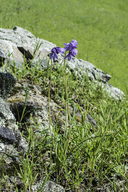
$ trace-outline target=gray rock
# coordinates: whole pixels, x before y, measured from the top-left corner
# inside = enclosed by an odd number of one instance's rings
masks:
[[[4,51],[0,51],[0,65],[2,68],[5,58],[6,58],[4,53],[2,52]]]
[[[31,66],[32,67],[36,65],[41,69],[39,70],[46,69],[47,67],[47,60],[49,59],[48,55],[53,47],[56,47],[56,45],[52,43],[42,39],[37,38],[30,32],[17,26],[12,29],[14,30],[8,29],[4,29],[0,28],[0,49],[2,53],[1,53],[0,57],[4,63],[4,65],[2,69],[7,72],[10,66],[12,66],[16,65],[16,67],[21,68],[25,58],[27,63],[29,62]],[[115,99],[123,99],[124,95],[124,93],[117,88],[115,88],[107,83],[110,80],[111,76],[99,69],[98,69],[92,64],[88,62],[81,59],[74,58],[70,61],[67,61],[67,67],[68,71],[69,71],[81,79],[85,74],[91,81],[95,81],[97,85],[101,86],[106,92],[109,96],[114,98]],[[57,62],[60,66],[61,65],[64,57],[65,56],[59,55],[59,58]],[[56,62],[55,64],[54,62],[54,68],[55,66]]]
[[[0,58],[6,58],[3,52],[1,50],[0,53]]]
[[[16,120],[14,116],[10,110],[8,105],[4,102],[2,98],[0,96],[0,156],[2,156],[4,155],[6,163],[9,164],[13,162],[15,159],[15,162],[19,162],[19,157],[18,159],[19,153],[19,152],[26,153],[28,146],[26,142],[25,138],[23,138],[16,124]],[[14,148],[15,146],[15,150]]]
[[[67,66],[70,71],[76,76],[82,79],[83,75],[88,76],[89,80],[94,81],[97,87],[97,85],[104,89],[105,90],[107,95],[114,98],[115,99],[123,99],[124,95],[125,96],[123,92],[117,88],[114,87],[107,82],[110,80],[111,76],[99,69],[98,69],[92,64],[88,62],[81,59],[74,58],[70,61],[71,62],[67,61]],[[63,60],[63,58],[61,55],[59,58],[59,64],[61,64]]]
[[[100,82],[98,82],[98,85],[102,87],[102,88],[107,94],[108,95],[114,98],[115,99],[117,99],[122,100],[124,97],[125,96],[123,92],[118,88],[114,87],[110,84],[108,83],[104,83],[104,84]]]
[[[21,63],[25,62],[24,61],[23,55],[21,53],[18,49],[16,45],[13,43],[9,41],[5,40],[0,40],[0,50],[2,50],[3,54],[2,56],[1,54],[1,63],[2,69],[5,69],[3,68],[7,66],[9,67],[14,65],[14,60],[17,67],[21,67]],[[4,60],[4,64],[2,63]]]
[[[30,100],[28,100],[24,113],[24,116],[21,122],[22,123],[27,123],[27,126],[30,127],[30,123],[32,127],[33,126],[34,133],[39,137],[42,137],[43,132],[48,133],[46,134],[50,135],[49,124],[49,117],[48,111],[45,106],[44,106],[40,104],[39,106],[39,103],[35,103]],[[10,103],[9,105],[11,110],[15,117],[17,122],[19,121],[19,119],[17,119],[22,117],[23,110],[25,105],[25,102],[18,102],[16,103]],[[28,134],[27,129],[24,129],[24,135],[28,136]],[[38,125],[38,129],[36,128],[35,130],[35,123],[39,124]],[[38,102],[42,99],[38,96],[37,95]],[[50,127],[52,131],[52,126],[50,126]],[[32,116],[32,118],[29,117]],[[17,112],[18,110],[18,114]],[[22,128],[21,129],[22,131]]]
[[[61,186],[51,181],[47,181],[44,186],[42,189],[42,187],[43,181],[41,181],[35,185],[32,186],[32,192],[38,192],[39,190],[43,192],[65,192],[65,189]]]
[[[10,143],[11,144],[16,143],[16,138],[12,131],[13,130],[8,129],[10,128],[6,128],[2,126],[0,128],[0,139],[1,139]]]
[[[44,187],[42,187],[44,180],[45,179],[39,179],[41,180],[35,183],[37,184],[32,185],[31,190],[31,192],[42,192],[40,191],[45,192],[65,192],[65,189],[61,186],[51,181],[46,181],[46,184],[45,182]],[[15,188],[16,185],[20,187],[21,190],[22,188],[22,192],[24,188],[24,184],[18,176],[13,177],[15,176],[8,177],[7,174],[4,179],[5,182],[9,184],[9,190],[10,192],[14,192]],[[2,188],[2,191],[6,190],[3,186]],[[30,190],[26,190],[26,192],[30,192]]]
[[[15,125],[16,121],[14,116],[10,110],[8,106],[3,100],[0,96],[0,126],[8,127],[13,130],[13,125]]]
[[[8,68],[6,68],[6,67],[8,63],[8,67],[16,65],[16,67],[21,68],[24,61],[24,57],[25,58],[27,59],[25,60],[32,59],[34,55],[34,57],[43,59],[50,51],[53,45],[53,44],[45,40],[40,40],[42,39],[37,38],[30,32],[19,27],[14,27],[13,30],[8,29],[4,29],[0,28],[0,49],[2,52],[1,56],[0,57],[3,62],[4,59],[4,63],[3,70],[7,72],[8,72]],[[38,47],[38,51],[37,49]]]
[[[7,98],[7,97],[13,88],[16,82],[16,80],[14,76],[10,73],[6,73],[0,72],[0,94],[3,98]]]

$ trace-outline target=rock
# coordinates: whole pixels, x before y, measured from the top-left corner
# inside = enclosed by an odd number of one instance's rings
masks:
[[[32,186],[32,192],[38,192],[40,190],[43,192],[65,192],[64,188],[61,186],[51,181],[47,181],[44,186],[42,189],[42,187],[43,181],[42,181],[38,183],[37,184]]]
[[[28,65],[32,68],[36,65],[38,69],[42,70],[47,68],[47,61],[49,58],[49,54],[52,48],[57,46],[45,40],[37,38],[30,32],[26,30],[19,27],[14,27],[13,30],[9,29],[4,29],[0,28],[0,90],[0,158],[4,157],[4,162],[8,166],[0,167],[0,171],[1,170],[6,172],[6,177],[8,182],[12,188],[13,192],[15,187],[14,180],[14,175],[13,171],[11,171],[11,175],[8,170],[13,170],[14,169],[14,165],[17,165],[21,163],[20,159],[25,155],[28,149],[28,144],[27,140],[28,134],[28,130],[32,127],[33,132],[39,140],[45,133],[49,136],[54,136],[53,127],[58,126],[60,133],[64,133],[65,125],[65,113],[64,111],[65,107],[60,101],[56,101],[52,98],[50,101],[51,117],[51,125],[49,126],[48,98],[42,90],[41,86],[38,86],[31,83],[31,81],[26,82],[25,80],[18,80],[10,73],[10,69],[14,69],[16,68],[21,69],[24,65]],[[92,81],[97,85],[101,86],[105,90],[107,94],[115,99],[123,99],[124,93],[120,90],[112,86],[108,82],[111,76],[98,69],[92,64],[88,62],[81,59],[73,58],[70,62],[66,60],[67,71],[82,79],[85,74],[91,82]],[[63,192],[66,190],[63,187],[51,181],[47,181],[45,185],[42,190],[45,192],[49,191],[54,192],[54,191]],[[87,113],[85,121],[85,125],[88,123],[95,128],[97,127],[96,121]],[[32,191],[39,191],[44,179],[40,178],[32,187]],[[54,64],[53,69],[56,70],[57,66],[62,64],[63,56],[59,55],[57,60]],[[78,123],[82,123],[82,118],[81,111],[77,110],[76,113],[76,119]],[[16,175],[16,185],[21,187],[19,189],[23,188],[23,184],[20,179]],[[72,117],[73,115],[73,108],[71,105],[69,109]],[[82,112],[86,112],[84,108],[81,107]],[[27,94],[27,102],[26,99],[26,92]]]
[[[2,52],[2,54],[0,56],[1,60],[3,58],[4,67],[8,64],[10,68],[10,66],[14,66],[14,61],[16,66],[17,67],[21,68],[25,58],[28,62],[28,60],[33,58],[34,55],[36,60],[37,57],[43,59],[50,51],[53,45],[54,44],[47,42],[49,41],[42,40],[38,38],[37,38],[28,31],[23,29],[19,27],[14,27],[13,30],[7,29],[1,29],[0,27],[0,49]],[[3,69],[6,71],[8,71],[8,69]],[[38,48],[38,50],[36,53],[36,49]]]
[[[35,185],[32,185],[31,190],[33,192],[40,192],[38,191],[47,192],[65,192],[65,189],[61,186],[51,181],[46,181],[46,182],[44,186],[45,187],[42,187],[44,180],[45,179],[41,179],[39,183],[38,181]],[[14,192],[15,190],[15,183],[18,187],[19,188],[23,190],[24,188],[24,184],[18,176],[14,177],[13,176],[9,177],[6,175],[4,180],[3,183],[5,182],[9,184],[9,190],[10,192]],[[3,185],[1,189],[3,191],[5,190],[4,185]],[[31,192],[28,190],[26,190],[26,192]]]
[[[106,92],[108,96],[113,97],[115,99],[123,99],[124,95],[125,96],[123,92],[117,88],[114,87],[107,82],[110,80],[111,76],[101,70],[97,69],[94,65],[88,62],[81,59],[74,58],[70,61],[71,62],[67,61],[67,66],[70,71],[74,74],[80,78],[84,77],[82,76],[84,75],[88,76],[89,80],[93,81],[97,85],[101,86]],[[60,55],[58,63],[59,62],[60,65],[62,63],[63,57],[61,56]]]
[[[57,46],[45,40],[37,38],[30,32],[17,26],[12,29],[14,30],[8,29],[4,29],[0,28],[0,50],[1,52],[0,57],[3,61],[4,67],[3,65],[3,70],[7,72],[9,68],[9,67],[14,66],[14,62],[17,67],[21,68],[24,61],[24,56],[28,64],[29,62],[32,68],[34,64],[39,65],[39,66],[41,70],[47,67],[47,62],[45,61],[49,58],[48,55],[53,47]],[[88,62],[81,59],[74,58],[70,61],[71,62],[67,61],[67,67],[73,74],[79,76],[77,77],[82,78],[82,76],[86,74],[90,80],[95,80],[95,83],[102,87],[108,94],[110,96],[116,99],[121,99],[124,97],[124,93],[120,90],[108,84],[109,79],[110,80],[111,76],[101,70],[97,69],[94,65]],[[59,56],[58,62],[59,66],[62,62],[63,58],[63,56]],[[9,65],[8,68],[4,66]]]
[[[1,94],[2,98],[6,98],[13,88],[16,82],[16,80],[14,76],[10,73],[6,73],[0,72],[0,96]]]
[[[5,56],[3,52],[1,50],[0,53],[0,58],[6,59],[5,58]]]
[[[5,59],[6,58],[4,53],[1,51],[0,52],[0,66],[2,66]]]
[[[0,130],[0,139],[5,140],[5,141],[10,143],[11,144],[16,143],[16,138],[12,131],[8,128],[2,127],[1,125]]]
[[[26,139],[22,137],[20,132],[18,129],[17,124],[16,126],[16,121],[14,116],[10,110],[8,105],[4,102],[2,98],[0,98],[0,155],[1,157],[4,153],[6,163],[9,164],[10,164],[14,161],[19,162],[19,158],[17,158],[19,156],[18,153],[19,152],[25,153],[26,152],[28,148],[27,144],[25,140]],[[16,156],[18,156],[17,157],[13,157]],[[15,145],[15,150],[14,148]]]

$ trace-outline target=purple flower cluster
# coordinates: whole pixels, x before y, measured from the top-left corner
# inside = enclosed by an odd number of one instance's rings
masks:
[[[50,59],[54,58],[53,59],[54,62],[56,57],[57,60],[58,58],[57,54],[59,53],[63,54],[65,51],[69,51],[69,52],[64,59],[68,58],[68,61],[70,61],[73,55],[74,58],[76,56],[78,51],[74,48],[77,48],[76,44],[77,46],[78,42],[74,39],[70,42],[72,43],[66,43],[68,44],[64,43],[65,47],[64,48],[56,47],[55,47],[51,50]]]
[[[65,49],[63,48],[57,47],[55,47],[51,50],[50,59],[52,59],[52,57],[54,62],[56,57],[57,60],[58,58],[57,54],[60,53],[64,53],[65,51]]]

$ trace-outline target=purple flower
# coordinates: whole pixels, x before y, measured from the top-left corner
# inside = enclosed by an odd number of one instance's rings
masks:
[[[72,43],[66,43],[68,44],[64,43],[65,47],[64,48],[56,47],[55,47],[51,50],[50,59],[54,58],[53,59],[54,63],[56,58],[57,60],[58,58],[57,54],[59,53],[63,54],[65,51],[69,51],[69,52],[65,58],[64,59],[68,58],[69,62],[71,60],[72,56],[75,57],[76,56],[78,51],[74,48],[77,48],[76,44],[77,46],[78,42],[74,39],[70,42]]]
[[[77,55],[78,51],[79,50],[74,49],[70,51],[73,57],[75,57]]]
[[[51,50],[50,59],[52,59],[52,57],[54,62],[56,57],[57,60],[58,58],[57,54],[60,53],[64,53],[65,51],[65,49],[63,48],[57,47],[55,47]]]
[[[66,43],[68,44],[64,43],[65,47],[64,49],[68,51],[69,49],[69,51],[75,48],[77,48],[77,46],[75,46],[79,43],[74,39],[70,42],[72,43]]]
[[[64,59],[68,58],[68,61],[70,61],[73,55],[74,58],[76,56],[78,51],[75,49],[71,49],[73,50],[70,50],[68,54]]]
[[[72,44],[75,46],[79,43],[74,39],[71,41],[71,45]],[[77,48],[77,47],[76,46],[76,48]]]
[[[57,48],[59,49],[59,53],[63,53],[62,54],[66,51],[65,50],[64,48]]]

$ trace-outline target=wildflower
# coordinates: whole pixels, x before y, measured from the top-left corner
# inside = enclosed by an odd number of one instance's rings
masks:
[[[69,51],[69,52],[65,58],[64,59],[68,58],[68,61],[70,61],[73,55],[74,58],[76,56],[78,51],[74,48],[77,48],[76,44],[77,46],[78,42],[74,39],[70,42],[72,43],[66,43],[68,44],[64,43],[65,47],[64,48],[56,47],[55,47],[51,50],[50,59],[54,58],[53,59],[54,63],[56,58],[57,60],[58,58],[57,54],[59,53],[63,54],[65,51]]]
[[[68,51],[69,49],[69,51],[75,48],[77,48],[77,46],[75,46],[79,43],[74,39],[70,42],[72,43],[66,43],[68,44],[64,43],[65,47],[64,49]]]
[[[57,60],[58,58],[57,54],[60,53],[64,53],[65,51],[65,49],[63,48],[57,47],[55,47],[51,50],[50,59],[52,59],[52,57],[54,62],[56,57]]]
[[[70,61],[73,55],[74,58],[76,56],[78,51],[75,49],[71,49],[73,50],[70,50],[68,54],[64,59],[68,58],[68,61]]]

